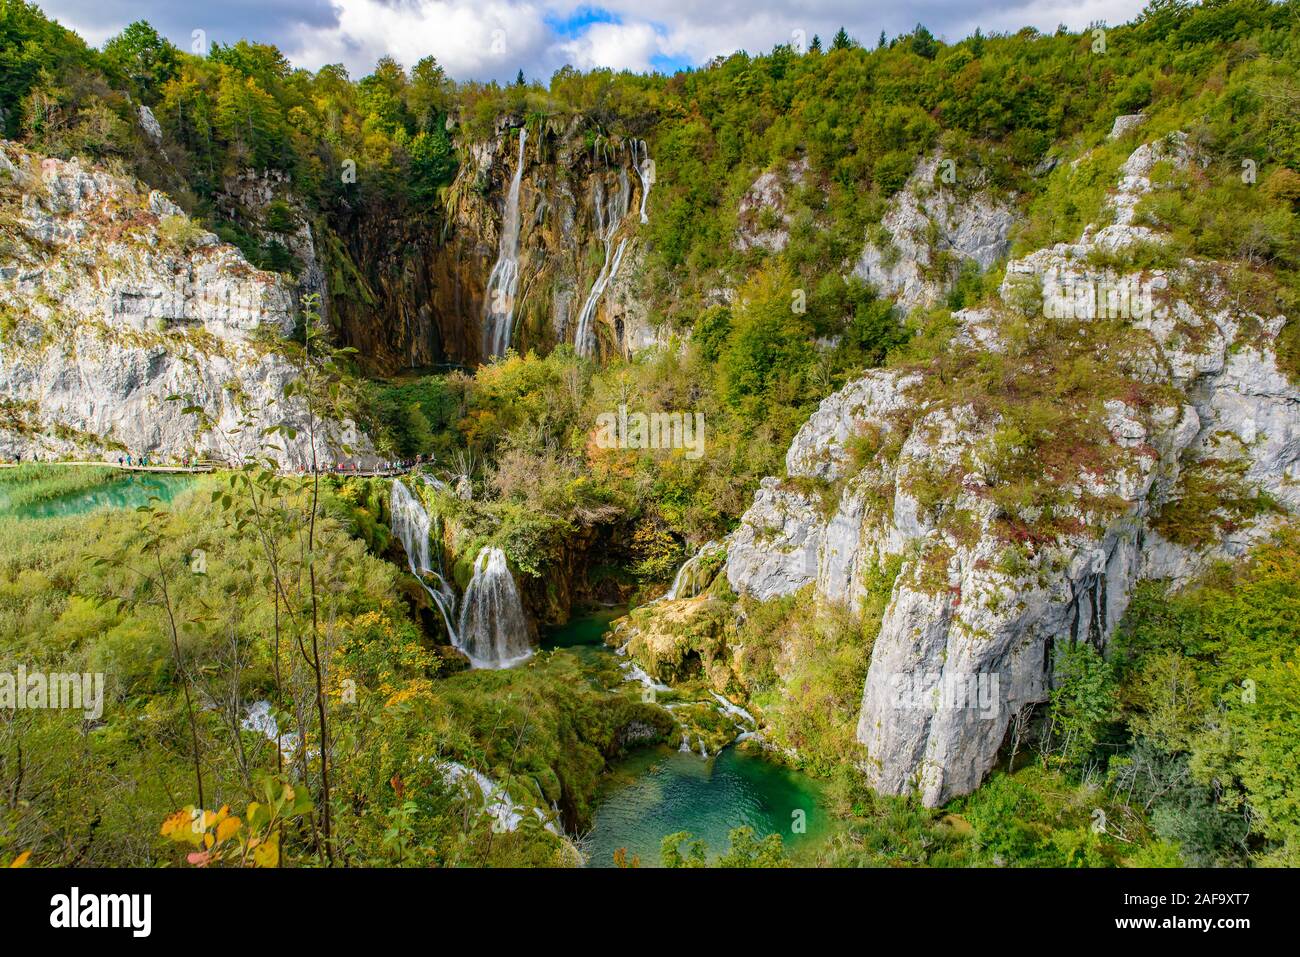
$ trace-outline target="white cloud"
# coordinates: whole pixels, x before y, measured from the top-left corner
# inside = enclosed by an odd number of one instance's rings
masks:
[[[409,67],[424,56],[433,55],[450,75],[460,78],[506,77],[541,60],[553,39],[541,6],[530,3],[512,3],[505,0],[402,0],[398,4],[381,0],[331,0],[339,21],[331,28],[297,28],[294,41],[286,45],[286,52],[294,62],[314,69],[331,62],[344,62],[355,77],[369,72],[378,57],[388,54]]]
[[[617,70],[650,71],[654,56],[668,53],[663,37],[651,26],[645,23],[620,24],[610,23],[594,23],[574,39],[558,44],[555,49],[561,60],[579,68],[607,67]]]
[[[566,62],[582,68],[649,70],[659,58],[694,65],[741,49],[758,54],[790,40],[797,29],[808,40],[817,33],[825,45],[841,24],[863,44],[872,45],[882,29],[890,38],[911,29],[919,20],[939,36],[954,42],[980,27],[985,32],[1012,32],[1029,25],[1050,32],[1061,22],[1078,31],[1099,20],[1115,25],[1135,17],[1145,0],[877,0],[869,4],[859,0],[304,0],[108,0],[40,0],[47,11],[94,43],[100,42],[136,18],[147,18],[187,50],[192,26],[205,26],[210,39],[228,43],[242,37],[278,44],[295,64],[314,69],[326,63],[343,62],[354,77],[367,74],[381,55],[389,54],[408,66],[430,53],[457,79],[513,79],[518,68],[543,81]]]

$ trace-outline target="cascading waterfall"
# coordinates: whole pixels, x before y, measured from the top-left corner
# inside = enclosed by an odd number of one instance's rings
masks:
[[[511,181],[501,228],[498,258],[490,274],[485,294],[483,329],[483,352],[485,359],[494,358],[504,354],[509,347],[512,334],[514,305],[519,283],[518,252],[520,228],[519,198],[524,162],[526,128],[520,128],[518,166]]]
[[[452,623],[455,615],[456,595],[440,570],[433,568],[431,560],[430,533],[431,519],[421,503],[400,480],[394,478],[390,495],[391,527],[402,543],[406,552],[410,569],[428,593],[441,614],[451,641],[458,645],[457,632]],[[431,587],[426,576],[435,578],[437,587]]]
[[[716,542],[710,541],[703,545],[691,558],[687,559],[679,569],[669,590],[659,599],[668,601],[696,597],[713,581],[713,576],[707,575],[702,560],[718,553],[723,547]]]
[[[588,356],[594,354],[596,342],[593,327],[597,307],[604,291],[617,274],[627,242],[626,237],[614,247],[613,240],[627,214],[629,199],[629,188],[626,168],[620,168],[618,189],[605,207],[603,182],[596,180],[594,201],[598,231],[604,246],[604,262],[580,313],[575,334],[575,349],[581,355]]]
[[[632,151],[633,165],[641,184],[640,215],[641,224],[648,224],[648,216],[646,210],[646,204],[653,181],[650,177],[651,164],[648,154],[648,148],[644,140],[632,140]]]
[[[463,598],[459,626],[460,641],[457,646],[468,656],[476,668],[506,668],[526,660],[532,653],[524,614],[517,587],[502,550],[494,547],[484,547],[475,560],[474,574]]]
[[[424,484],[432,488],[437,492],[450,495],[454,493],[450,486],[444,481],[427,473],[421,473],[421,478]]]

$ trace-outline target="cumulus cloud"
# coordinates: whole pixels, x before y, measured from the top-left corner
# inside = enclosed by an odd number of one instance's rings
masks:
[[[300,26],[284,50],[294,61],[313,68],[329,62],[344,62],[355,73],[366,72],[379,57],[386,54],[409,66],[424,56],[433,55],[450,75],[459,78],[513,77],[517,70],[542,62],[554,38],[545,21],[545,7],[534,3],[499,0],[331,0],[338,21],[328,29]]]
[[[779,44],[820,35],[825,44],[842,24],[860,42],[872,46],[881,31],[893,37],[921,22],[943,39],[958,40],[975,30],[1012,32],[1029,25],[1048,32],[1062,23],[1078,31],[1097,21],[1116,24],[1132,19],[1145,0],[882,0],[869,6],[858,0],[654,0],[434,0],[157,0],[43,0],[46,11],[97,44],[135,19],[147,19],[185,49],[192,29],[204,28],[212,41],[228,43],[244,37],[275,43],[297,64],[314,69],[326,63],[343,62],[354,77],[366,74],[381,55],[389,54],[408,66],[431,54],[457,79],[512,79],[520,68],[531,78],[544,79],[566,62],[582,68],[605,67],[642,71],[696,64],[742,49],[757,54]]]
[[[598,67],[645,72],[651,70],[656,57],[666,55],[669,49],[664,36],[648,23],[594,23],[574,39],[557,44],[551,53],[558,53],[563,61],[582,69]]]

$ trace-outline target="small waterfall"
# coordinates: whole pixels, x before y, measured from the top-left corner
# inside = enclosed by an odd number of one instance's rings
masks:
[[[711,541],[703,545],[695,555],[685,561],[679,569],[669,590],[659,600],[675,600],[695,597],[711,584],[714,576],[706,576],[706,570],[703,565],[703,560],[718,553],[722,547],[716,542]]]
[[[642,224],[648,224],[648,216],[646,210],[646,204],[650,188],[653,184],[653,180],[649,178],[651,166],[647,146],[644,140],[632,140],[633,165],[641,183],[640,220]]]
[[[272,743],[278,742],[284,759],[292,759],[297,751],[299,739],[298,735],[292,732],[282,734],[272,710],[271,702],[264,699],[250,705],[241,721],[241,728],[263,736]]]
[[[630,193],[626,167],[620,167],[618,189],[610,198],[606,209],[603,183],[598,179],[595,185],[594,203],[597,220],[597,231],[604,245],[604,262],[580,313],[576,329],[574,343],[576,351],[581,355],[590,356],[595,352],[595,337],[593,327],[597,306],[605,290],[617,274],[627,242],[626,237],[615,247],[613,243],[616,234],[627,214]]]
[[[446,783],[459,787],[467,797],[481,799],[482,810],[492,818],[494,831],[499,833],[514,832],[524,821],[524,812],[531,810],[526,805],[516,802],[508,792],[490,777],[459,762],[446,761],[439,763],[438,767]],[[558,836],[563,834],[557,823],[537,807],[532,807],[531,811],[546,830]],[[553,808],[557,819],[558,811]]]
[[[514,305],[519,283],[518,250],[520,229],[519,196],[524,163],[526,128],[520,128],[518,163],[509,190],[500,233],[498,258],[491,272],[485,292],[483,330],[483,356],[487,360],[502,355],[509,349],[512,333]]]
[[[499,548],[485,547],[479,553],[475,562],[473,577],[464,595],[459,624],[460,641],[457,646],[468,656],[476,668],[506,668],[525,660],[532,655],[525,617],[515,581],[508,567],[505,555]]]
[[[410,569],[428,593],[441,614],[449,636],[453,644],[457,643],[457,633],[452,623],[455,613],[456,595],[441,572],[432,566],[430,540],[431,519],[421,503],[400,480],[394,478],[390,495],[391,527],[403,544]],[[426,575],[436,578],[437,588],[429,586]]]
[[[432,488],[439,493],[449,494],[455,494],[450,486],[444,481],[427,473],[422,473],[421,478],[424,484]]]

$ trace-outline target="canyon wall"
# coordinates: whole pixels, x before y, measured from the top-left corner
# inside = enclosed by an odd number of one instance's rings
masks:
[[[252,268],[240,252],[195,224],[169,199],[135,181],[75,163],[43,158],[6,141],[0,144],[0,458],[49,459],[148,455],[156,459],[198,457],[237,463],[264,450],[266,428],[285,424],[294,433],[276,436],[283,465],[298,468],[312,459],[307,406],[300,397],[285,399],[284,388],[300,376],[283,347],[298,319],[295,290],[281,276]],[[350,421],[322,422],[315,447],[319,460],[368,459],[369,443]],[[203,419],[185,410],[201,408]]]
[[[1159,163],[1185,168],[1196,160],[1181,133],[1135,149],[1125,164],[1102,219],[1079,238],[1010,262],[996,303],[956,313],[959,330],[947,364],[873,371],[825,400],[788,449],[786,478],[767,478],[727,546],[726,576],[735,591],[766,599],[813,586],[821,601],[854,605],[862,593],[865,571],[896,555],[903,559],[872,654],[857,731],[870,784],[886,794],[917,793],[931,807],[973,790],[993,765],[1014,716],[1049,693],[1059,646],[1081,641],[1105,649],[1138,580],[1148,577],[1184,581],[1218,556],[1237,556],[1300,506],[1300,393],[1278,366],[1274,343],[1285,317],[1257,313],[1228,287],[1220,264],[1186,259],[1169,269],[1141,269],[1124,263],[1164,240],[1158,224],[1137,215]],[[1004,356],[1027,377],[1053,382],[1075,370],[1094,370],[1075,398],[1055,393],[1050,401],[1068,405],[1066,424],[1029,456],[1026,450],[1030,400],[1014,398],[1028,382],[1009,379],[994,394],[948,389],[942,374]],[[828,514],[809,484],[833,491],[834,506]]]
[[[366,210],[338,225],[340,252],[346,253],[347,265],[332,267],[333,310],[344,342],[355,347],[380,372],[442,364],[472,366],[482,361],[486,287],[498,255],[510,184],[518,167],[520,124],[504,117],[494,138],[469,144],[463,162],[443,197],[444,219],[440,228],[437,216],[395,217],[382,210]],[[518,276],[510,323],[510,345],[519,351],[548,351],[559,343],[576,344],[585,306],[591,331],[582,347],[595,355],[629,354],[654,340],[645,305],[637,293],[644,246],[642,203],[653,181],[653,164],[642,139],[610,137],[590,141],[573,129],[533,129],[526,139],[518,205]],[[603,290],[593,301],[593,289],[604,276]]]
[[[790,443],[783,476],[765,477],[736,530],[724,541],[726,586],[735,593],[761,602],[810,591],[816,603],[856,610],[885,574],[896,571],[872,646],[856,729],[865,777],[882,794],[916,793],[930,807],[975,790],[996,762],[1013,722],[1049,697],[1063,649],[1085,643],[1105,653],[1138,580],[1189,581],[1215,559],[1237,557],[1300,509],[1300,392],[1279,367],[1275,343],[1286,319],[1269,311],[1270,296],[1244,294],[1237,265],[1183,257],[1167,249],[1168,239],[1143,199],[1199,163],[1185,136],[1177,133],[1139,146],[1128,157],[1098,219],[1077,238],[1008,262],[997,294],[954,314],[955,336],[932,356],[869,372],[826,399]],[[746,612],[714,587],[706,595],[645,606],[617,624],[618,641],[656,680],[678,680],[701,672],[717,692],[745,686],[741,646],[729,647]],[[994,196],[978,197],[974,209],[957,209],[926,188],[925,163],[885,219],[895,224],[932,216],[950,254],[988,267],[985,251],[1005,246],[1004,203]],[[901,258],[884,268],[868,244],[867,271],[904,304],[923,305],[940,298],[954,271],[926,276]],[[917,221],[907,235],[937,231]]]

